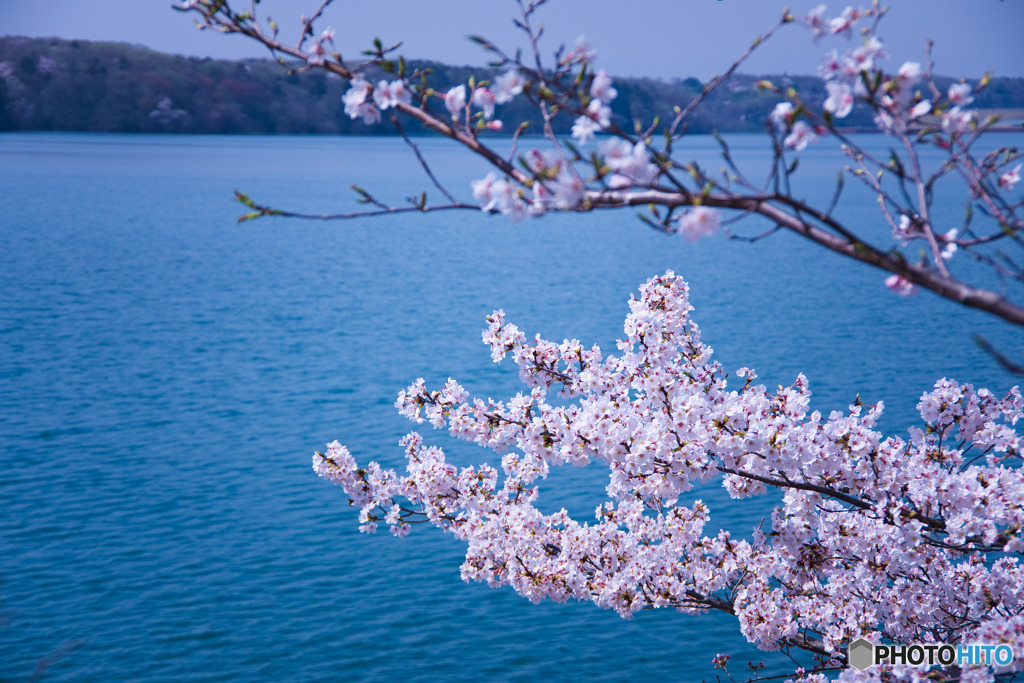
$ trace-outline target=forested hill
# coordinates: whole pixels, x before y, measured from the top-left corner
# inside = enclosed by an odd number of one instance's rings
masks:
[[[341,99],[348,83],[319,70],[295,74],[270,59],[230,61],[181,57],[123,43],[0,37],[0,131],[63,131],[286,134],[337,134],[394,133],[388,121],[369,127],[344,115]],[[779,97],[756,89],[757,76],[736,76],[695,111],[688,124],[690,132],[762,131],[767,113]],[[624,125],[637,118],[649,123],[655,115],[671,121],[673,105],[684,106],[701,91],[702,84],[692,77],[670,81],[647,79],[615,79],[619,95],[613,104],[613,112]],[[985,109],[1024,109],[1024,78],[996,78],[977,98],[973,106]],[[484,77],[488,70],[412,61],[409,66],[430,66],[434,71],[431,84],[438,91],[467,80],[471,72]],[[820,78],[809,76],[768,76],[777,84],[794,86],[809,102],[820,102],[826,97]],[[537,117],[523,97],[499,109],[499,116],[509,124]],[[861,107],[843,122],[850,126],[870,126],[870,114]],[[559,117],[558,126],[567,131],[571,117]],[[413,121],[407,130],[417,132]]]

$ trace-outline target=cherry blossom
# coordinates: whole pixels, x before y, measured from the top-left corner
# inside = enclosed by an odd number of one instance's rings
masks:
[[[960,107],[954,106],[944,113],[942,117],[942,129],[947,133],[951,135],[960,135],[970,131],[974,118],[974,112],[962,110]]]
[[[817,68],[817,74],[826,80],[837,79],[848,84],[852,85],[857,83],[859,79],[859,72],[853,67],[852,60],[846,58],[840,59],[835,49],[824,55],[824,61]]]
[[[498,77],[495,81],[493,89],[496,104],[504,104],[512,100],[514,96],[521,93],[526,82],[522,75],[515,69],[510,69]]]
[[[611,110],[600,99],[593,99],[587,107],[585,114],[578,117],[572,127],[572,136],[581,144],[593,140],[596,132],[607,128],[610,124]]]
[[[557,175],[565,164],[566,160],[564,155],[561,151],[555,150],[544,151],[533,147],[525,156],[525,161],[528,168],[535,174],[548,174]]]
[[[591,86],[590,91],[591,97],[600,100],[603,104],[608,104],[616,98],[617,94],[617,90],[612,85],[612,80],[605,70],[600,70],[596,75]]]
[[[482,111],[484,118],[488,120],[493,118],[495,110],[496,97],[492,91],[485,87],[477,87],[473,92],[471,100],[473,105]]]
[[[922,67],[918,62],[907,61],[899,68],[894,85],[893,94],[894,99],[902,107],[906,107],[911,99],[914,86],[920,82],[922,75]]]
[[[505,400],[474,398],[453,378],[434,389],[418,378],[397,396],[397,411],[414,422],[494,451],[493,462],[458,468],[416,431],[401,440],[407,461],[403,472],[358,462],[336,441],[312,460],[318,475],[343,487],[368,534],[384,527],[401,537],[422,521],[451,533],[467,547],[462,578],[511,588],[531,601],[584,599],[628,618],[640,610],[665,607],[692,613],[715,609],[733,615],[742,635],[761,649],[807,650],[817,657],[812,669],[796,668],[797,680],[822,681],[827,670],[844,665],[845,647],[855,636],[894,642],[1006,642],[1024,648],[1024,484],[1016,426],[1024,406],[1016,387],[1001,395],[944,377],[920,396],[920,422],[884,435],[876,426],[885,406],[873,397],[825,415],[811,407],[810,381],[802,375],[771,392],[744,366],[730,376],[716,361],[692,318],[687,283],[670,271],[645,282],[630,303],[621,340],[609,355],[574,338],[557,342],[525,335],[498,310],[488,317],[482,338],[495,362],[511,358],[525,387]],[[815,41],[829,34],[860,38],[824,58],[825,102],[764,80],[757,85],[784,99],[769,114],[771,171],[765,180],[735,167],[724,140],[721,174],[683,157],[690,106],[680,101],[675,121],[613,128],[610,105],[619,95],[609,74],[593,68],[594,50],[582,40],[553,65],[540,63],[532,3],[519,3],[533,54],[527,59],[492,47],[504,72],[447,89],[414,72],[373,86],[358,74],[393,72],[395,63],[379,43],[368,62],[347,63],[333,51],[333,33],[323,32],[306,51],[306,64],[350,80],[342,99],[346,115],[371,124],[389,107],[477,153],[494,170],[469,185],[480,210],[518,220],[551,212],[646,206],[648,223],[693,241],[721,230],[724,211],[765,215],[776,226],[876,265],[889,273],[884,286],[905,297],[924,287],[954,299],[972,288],[948,275],[960,250],[983,261],[987,243],[997,249],[1019,238],[1019,202],[1001,194],[1019,183],[1020,155],[1011,148],[978,159],[970,145],[989,124],[967,110],[976,92],[963,81],[941,93],[918,61],[885,71],[886,48],[874,30],[883,8],[848,8],[832,20],[817,6],[803,20]],[[790,189],[798,164],[788,157],[827,132],[835,132],[853,175],[873,192],[896,245],[875,246],[830,208],[812,205]],[[979,219],[941,233],[931,199],[934,187],[917,151],[925,145],[942,154],[942,174],[967,180],[971,204],[1000,229],[984,233]],[[606,467],[607,481],[591,520],[540,504],[551,468],[569,465]],[[543,115],[545,147],[521,152],[518,123],[510,154],[477,132],[502,128],[494,108],[525,92]],[[693,490],[716,483],[737,501],[774,492],[774,509],[756,529],[719,530],[712,525],[715,512]],[[855,101],[873,114],[881,131],[893,137],[890,156],[871,154],[833,124],[851,113]],[[187,3],[209,26],[230,31],[247,20],[221,3]],[[921,680],[922,671],[891,666],[863,674],[847,669],[840,680]],[[391,207],[375,201],[372,213],[469,208],[426,171],[451,204]],[[574,140],[583,144],[608,131],[595,151],[581,152],[557,134],[571,120]],[[444,110],[410,106],[414,97],[442,96]],[[960,680],[991,680],[989,667],[967,667]],[[295,51],[260,33],[255,37],[282,54]],[[976,301],[999,300],[999,292],[977,289]],[[727,654],[713,660],[730,677]],[[315,34],[305,23],[299,49]]]
[[[905,214],[901,214],[897,225],[894,224],[893,235],[902,245],[906,245],[910,239],[918,234],[916,225],[914,221],[911,217]]]
[[[807,26],[811,29],[813,37],[816,41],[822,38],[828,30],[828,23],[825,17],[826,5],[820,4],[810,11],[804,19]]]
[[[769,118],[779,131],[783,131],[787,130],[792,120],[794,108],[791,102],[779,102],[773,109],[769,116]]]
[[[917,287],[911,282],[902,276],[894,274],[885,279],[885,286],[901,296],[911,296],[917,293]]]
[[[597,57],[597,51],[584,35],[579,35],[576,40],[573,50],[569,52],[563,61],[567,63],[591,62]]]
[[[849,63],[852,69],[858,72],[867,72],[874,69],[876,60],[883,59],[888,56],[884,49],[883,45],[877,37],[871,36],[867,40],[863,46],[853,50],[850,54]]]
[[[1020,177],[1021,164],[1017,164],[1012,170],[1009,170],[1000,175],[998,182],[999,186],[1007,190],[1012,190],[1020,180],[1021,176]]]
[[[489,205],[492,201],[492,190],[498,180],[494,172],[489,172],[485,178],[471,182],[472,191],[474,198],[484,204],[483,211],[490,211]]]
[[[321,33],[319,38],[310,49],[307,59],[307,63],[312,66],[323,65],[330,53],[325,46],[325,43],[329,43],[333,46],[335,32],[333,28],[329,27]]]
[[[318,42],[311,46],[307,59],[307,63],[311,65],[320,65],[324,64],[325,60],[329,53],[325,48],[322,43]]]
[[[484,179],[471,182],[473,197],[481,203],[481,210],[486,213],[494,211],[507,215],[514,221],[519,221],[526,215],[528,207],[519,190],[515,184],[504,179],[498,179],[492,171]]]
[[[837,118],[845,118],[851,111],[853,106],[854,100],[852,88],[848,84],[831,81],[826,83],[826,87],[828,96],[823,107]]]
[[[949,86],[947,93],[947,97],[950,103],[956,106],[966,106],[973,102],[973,97],[971,94],[971,86],[966,83],[956,83]]]
[[[534,200],[530,206],[531,214],[539,215],[550,208],[569,210],[576,208],[582,203],[586,195],[586,185],[584,181],[566,168],[554,179],[534,184]]]
[[[909,113],[909,117],[912,119],[916,119],[928,115],[932,110],[932,104],[930,100],[922,100],[912,107]]]
[[[360,529],[372,534],[382,522],[396,535],[407,535],[413,521],[427,521],[466,543],[462,579],[510,587],[531,601],[587,600],[627,618],[640,610],[666,607],[693,614],[715,608],[736,615],[742,635],[764,650],[804,646],[833,666],[843,665],[846,644],[860,636],[901,641],[1009,643],[1020,653],[1024,640],[1024,569],[1016,556],[1024,549],[1024,470],[1003,463],[1018,460],[1024,443],[1013,427],[1024,413],[1024,402],[1016,386],[1003,396],[942,377],[917,403],[923,426],[909,428],[906,438],[882,435],[874,428],[885,406],[856,404],[826,416],[811,410],[809,381],[800,374],[790,386],[770,394],[748,367],[735,372],[743,384],[733,388],[692,320],[687,283],[670,271],[645,282],[630,303],[617,356],[574,339],[557,343],[527,336],[498,310],[488,317],[482,337],[496,363],[511,355],[528,390],[505,400],[472,398],[453,378],[434,391],[419,378],[399,394],[395,406],[406,417],[498,453],[501,469],[484,464],[457,468],[415,431],[402,439],[408,465],[403,475],[372,462],[363,467],[336,441],[312,458],[316,474],[343,487],[359,512]],[[608,468],[607,498],[589,523],[572,518],[564,509],[547,513],[538,508],[544,481],[553,467],[591,464]],[[708,527],[713,513],[691,490],[716,480],[737,500],[780,489],[782,496],[771,515],[746,538]],[[982,666],[964,669],[975,680],[991,680],[991,670]],[[886,670],[900,680],[917,680],[914,669]],[[845,669],[840,680],[870,680],[855,670]],[[718,654],[713,665],[727,668],[729,656]],[[1007,671],[1024,669],[1019,653]]]
[[[381,117],[380,111],[371,97],[371,84],[360,76],[356,76],[351,80],[349,89],[342,97],[345,114],[354,119],[361,118],[368,126],[380,121]]]
[[[790,148],[798,151],[802,150],[809,144],[818,140],[817,136],[811,126],[804,121],[796,121],[792,128],[792,132],[785,138],[785,145]]]
[[[607,180],[609,186],[613,188],[624,188],[649,185],[657,178],[658,168],[651,161],[646,146],[641,141],[634,144],[620,138],[611,138],[602,144],[601,149],[605,163],[613,173]]]
[[[465,85],[459,85],[449,89],[444,98],[444,103],[446,108],[451,115],[453,119],[458,119],[465,107],[466,103],[466,90]]]
[[[852,28],[856,22],[865,17],[873,14],[873,10],[856,9],[849,5],[839,17],[832,19],[830,23],[830,33],[842,35],[848,38],[852,37]]]
[[[712,235],[721,227],[721,214],[717,210],[702,206],[697,206],[687,211],[680,217],[678,230],[687,241],[694,242],[704,237]]]
[[[378,108],[382,111],[401,103],[409,104],[411,102],[412,94],[404,81],[399,79],[388,82],[384,80],[379,81],[373,92],[374,101]]]
[[[955,240],[957,239],[958,229],[952,229],[942,236],[942,240],[944,244],[940,254],[943,259],[947,260],[951,259],[958,249],[958,245]]]

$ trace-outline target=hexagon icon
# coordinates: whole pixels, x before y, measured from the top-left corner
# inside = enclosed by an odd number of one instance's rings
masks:
[[[861,671],[865,670],[874,663],[874,644],[862,637],[851,643],[848,648],[848,661],[849,665]]]

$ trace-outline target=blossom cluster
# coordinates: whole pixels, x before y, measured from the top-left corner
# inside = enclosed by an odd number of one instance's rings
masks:
[[[905,61],[894,73],[885,71],[882,64],[889,56],[875,29],[885,11],[876,2],[869,9],[847,7],[839,17],[827,18],[825,5],[819,5],[802,19],[817,41],[830,34],[850,39],[857,33],[861,40],[841,55],[835,48],[828,52],[818,70],[828,92],[819,116],[829,126],[850,114],[856,101],[864,102],[874,113],[874,122],[881,131],[902,140],[887,163],[871,159],[877,178],[866,183],[876,191],[885,217],[901,247],[916,239],[924,240],[933,268],[948,277],[945,262],[951,259],[971,236],[967,230],[955,228],[943,231],[933,224],[925,198],[940,172],[930,180],[923,175],[915,146],[932,144],[950,153],[947,170],[962,165],[973,197],[990,206],[993,193],[1011,190],[1019,180],[1019,167],[1009,168],[1017,154],[1006,155],[1002,160],[971,171],[970,147],[980,123],[976,114],[967,107],[974,101],[975,90],[965,81],[954,82],[942,93],[919,62]],[[792,92],[785,101],[778,104],[769,117],[788,148],[799,151],[829,129],[825,125],[812,128],[802,117],[813,118],[806,105]],[[905,203],[896,199],[899,193],[887,192],[881,181],[886,173],[917,187],[920,199],[916,204],[904,193]],[[885,285],[903,297],[915,294],[918,286],[903,272],[887,277]],[[846,140],[845,153],[856,161],[861,179],[869,178],[862,151]],[[1012,222],[1005,214],[998,220]]]
[[[572,136],[581,144],[593,140],[596,132],[607,129],[610,125],[612,112],[608,105],[617,97],[617,91],[612,85],[611,79],[605,71],[601,69],[595,77],[590,89],[590,100],[586,106],[585,112],[576,119],[572,127]]]
[[[312,66],[322,66],[326,62],[330,52],[327,47],[328,44],[333,47],[335,32],[333,28],[329,27],[321,33],[318,40],[315,41],[309,49],[307,59],[307,63]]]
[[[501,212],[516,222],[527,215],[538,216],[551,209],[574,210],[584,208],[587,196],[587,183],[562,150],[543,151],[534,147],[523,156],[522,162],[534,177],[530,194],[526,193],[516,181],[499,177],[492,171],[485,178],[470,182],[474,198],[479,201],[483,212]],[[631,143],[621,138],[608,138],[598,147],[605,172],[603,180],[606,186],[613,189],[627,189],[654,185],[660,171],[652,160],[644,142]]]
[[[498,178],[492,171],[485,178],[471,182],[473,195],[485,213],[500,212],[517,221],[528,215],[539,216],[551,209],[574,210],[585,208],[588,188],[587,181],[561,149],[546,151],[533,148],[521,160],[534,178],[528,191],[512,178]],[[598,175],[594,180],[603,180],[603,187],[618,190],[654,186],[661,171],[652,159],[645,141],[632,142],[624,138],[610,137],[600,143],[598,150]],[[581,144],[593,140],[595,133],[610,126],[611,109],[607,106],[618,96],[612,80],[603,69],[593,76],[588,92],[590,99],[583,113],[575,121],[572,128],[573,137]],[[516,72],[510,71],[496,81],[497,101],[504,102],[522,90],[524,83],[511,77],[523,78]],[[454,117],[465,107],[464,85],[449,90],[446,100],[453,99],[449,109]],[[583,62],[594,54],[578,46],[571,59]],[[476,88],[473,100],[476,105],[476,95],[487,88]],[[492,112],[484,109],[483,116],[488,119]]]
[[[500,466],[454,467],[416,432],[403,439],[408,464],[404,476],[373,463],[361,468],[338,442],[313,457],[317,473],[345,488],[366,532],[383,522],[397,535],[408,533],[410,520],[425,519],[467,543],[462,579],[510,587],[531,600],[587,600],[627,617],[642,609],[669,607],[692,614],[716,608],[736,614],[744,637],[764,650],[806,645],[834,664],[842,661],[845,644],[861,636],[904,642],[1006,642],[1015,648],[1017,669],[1024,665],[1024,471],[1018,465],[1024,443],[1013,427],[1024,413],[1024,403],[1016,386],[1003,396],[943,378],[918,403],[923,425],[909,428],[906,437],[885,436],[874,428],[884,406],[856,404],[826,416],[810,409],[810,386],[804,376],[771,394],[746,367],[735,373],[746,383],[732,388],[692,318],[687,283],[670,271],[646,282],[630,304],[617,356],[569,339],[559,343],[528,337],[496,310],[482,335],[496,362],[511,354],[528,389],[505,401],[474,399],[454,380],[431,392],[420,379],[398,395],[396,406],[403,415],[500,454]],[[537,503],[550,467],[598,464],[608,469],[607,498],[590,522],[573,519],[565,510],[543,513]],[[687,497],[695,485],[716,480],[737,500],[779,490],[783,495],[768,521],[743,539],[724,531],[708,533],[709,505]],[[975,680],[991,680],[989,670],[968,671]],[[842,675],[850,681],[862,675],[851,669]],[[912,679],[914,672],[892,671],[899,678]]]
[[[827,93],[823,109],[837,120],[849,115],[857,98],[870,102],[875,108],[875,122],[884,133],[905,133],[911,125],[922,125],[923,118],[934,113],[941,114],[941,128],[947,134],[958,135],[970,130],[975,121],[973,112],[964,109],[973,99],[971,85],[961,82],[950,85],[943,102],[924,98],[915,88],[925,76],[920,62],[908,61],[901,65],[895,74],[886,74],[879,64],[889,56],[872,26],[861,28],[862,44],[849,50],[841,56],[836,49],[831,50],[818,68],[819,75],[824,79]],[[826,5],[818,5],[803,19],[817,41],[827,34],[853,37],[854,27],[863,20],[879,16],[876,7],[862,9],[847,7],[840,16],[830,19],[825,17]],[[800,149],[805,143],[802,136],[796,135],[786,145]],[[779,113],[772,116],[778,124]]]
[[[467,102],[478,109],[488,128],[494,130],[501,130],[501,120],[494,120],[496,105],[508,103],[517,95],[521,93],[526,82],[523,76],[515,69],[509,69],[497,78],[492,87],[482,83],[473,87],[467,100],[466,86],[461,84],[448,89],[443,98],[445,107],[454,122],[459,122],[463,114],[468,118],[470,111],[467,107]]]

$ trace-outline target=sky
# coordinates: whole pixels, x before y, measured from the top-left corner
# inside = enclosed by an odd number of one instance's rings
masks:
[[[759,35],[769,29],[782,14],[783,3],[770,0],[549,0],[538,16],[547,29],[542,47],[549,55],[561,44],[573,45],[581,34],[598,50],[597,65],[615,76],[694,77],[703,80],[726,69]],[[402,41],[406,58],[429,58],[452,64],[483,65],[489,58],[465,37],[470,34],[481,34],[511,52],[525,43],[511,22],[518,10],[514,0],[388,0],[384,2],[334,0],[318,27],[334,26],[337,36],[336,45],[343,55],[355,57],[378,36],[387,43]],[[924,61],[925,40],[932,39],[936,74],[977,78],[987,71],[1004,76],[1024,76],[1024,0],[889,0],[890,11],[879,32],[891,57],[889,64],[894,71],[905,60]],[[171,10],[172,0],[0,0],[0,35],[124,41],[175,54],[226,58],[265,57],[266,51],[247,38],[197,31],[190,16]],[[846,40],[834,38],[815,44],[806,30],[790,25],[778,36],[761,47],[742,72],[760,74],[812,74],[823,54],[834,46],[844,52]],[[298,38],[300,15],[314,12],[319,0],[263,0],[258,7],[262,16],[273,16],[290,42]],[[821,0],[793,1],[790,8],[795,15],[805,14]],[[846,3],[828,4],[828,16],[839,15]],[[232,0],[238,10],[249,6],[248,0]]]

